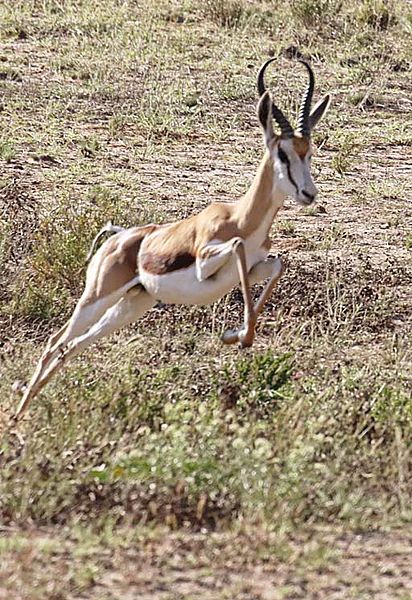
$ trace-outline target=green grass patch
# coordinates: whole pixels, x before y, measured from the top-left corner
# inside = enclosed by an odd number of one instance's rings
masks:
[[[409,182],[410,42],[412,15],[407,2],[311,0],[248,2],[244,0],[193,2],[98,2],[14,0],[0,7],[0,75],[4,92],[0,108],[4,124],[0,152],[4,172],[0,186],[0,251],[1,405],[5,424],[0,443],[0,513],[3,523],[63,524],[98,529],[131,523],[222,529],[258,522],[272,529],[326,522],[345,527],[378,527],[410,518],[411,425],[410,274]],[[324,210],[302,212],[287,202],[285,220],[272,230],[274,254],[282,253],[288,268],[259,321],[255,348],[245,352],[222,346],[217,335],[242,320],[243,302],[237,290],[211,308],[156,307],[132,330],[97,344],[58,375],[31,406],[29,419],[15,435],[6,418],[18,400],[9,392],[14,379],[27,379],[49,331],[68,317],[84,286],[84,260],[94,235],[109,220],[120,225],[169,222],[196,212],[212,200],[234,200],[247,188],[262,154],[261,135],[255,114],[257,68],[269,56],[278,57],[266,78],[276,101],[294,121],[307,80],[305,70],[291,59],[301,57],[311,59],[317,78],[316,98],[329,91],[333,98],[331,109],[313,138],[320,149],[313,161]],[[72,579],[79,589],[87,590],[99,576],[93,561]]]

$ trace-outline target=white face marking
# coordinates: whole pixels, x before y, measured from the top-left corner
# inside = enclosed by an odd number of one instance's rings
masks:
[[[317,194],[317,190],[312,177],[310,169],[310,158],[312,153],[312,149],[310,145],[306,155],[302,159],[298,154],[294,148],[292,139],[282,139],[274,145],[271,151],[276,175],[282,190],[286,194],[293,197],[299,204],[308,205],[312,204]]]

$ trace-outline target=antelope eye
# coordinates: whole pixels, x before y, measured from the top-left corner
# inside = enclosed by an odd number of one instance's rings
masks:
[[[286,154],[283,150],[283,149],[279,147],[278,150],[278,156],[281,162],[286,164],[290,161],[289,160]]]

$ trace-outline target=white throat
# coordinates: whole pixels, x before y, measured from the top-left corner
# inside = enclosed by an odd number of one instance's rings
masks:
[[[272,204],[274,208],[274,216],[278,210],[282,208],[287,195],[281,188],[281,182],[279,178],[279,175],[275,169],[274,172],[272,191]]]

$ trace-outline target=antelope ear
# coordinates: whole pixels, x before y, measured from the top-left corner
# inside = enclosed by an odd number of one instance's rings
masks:
[[[265,142],[267,146],[275,136],[273,127],[272,118],[272,101],[270,95],[267,90],[261,97],[258,104],[257,111],[260,123],[264,131]]]
[[[324,115],[329,107],[331,98],[327,95],[317,103],[311,112],[309,118],[309,122],[310,130],[312,130]]]

